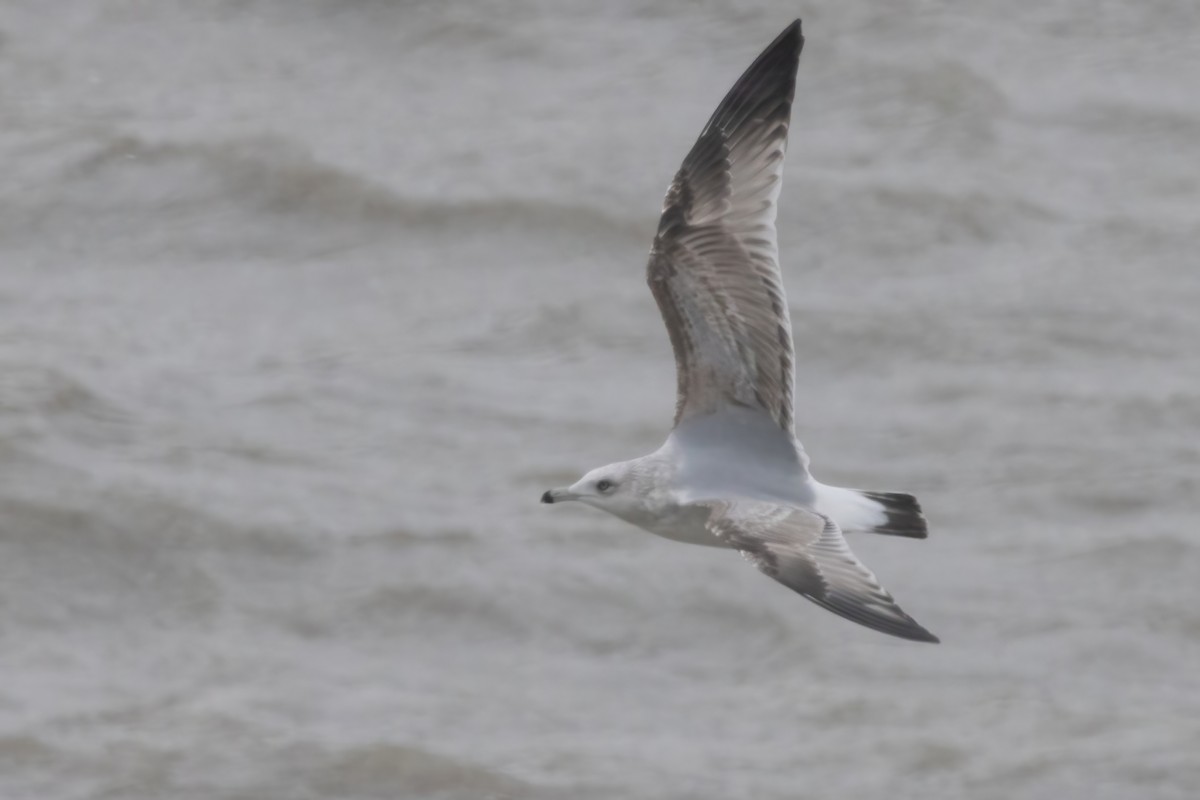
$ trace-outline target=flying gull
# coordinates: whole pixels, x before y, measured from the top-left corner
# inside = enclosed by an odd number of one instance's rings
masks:
[[[849,549],[843,532],[871,532],[917,538],[928,535],[917,499],[908,494],[862,491],[825,485],[811,477],[808,458],[793,429],[793,339],[779,264],[775,220],[799,55],[804,41],[796,19],[749,67],[718,106],[670,185],[648,262],[647,280],[668,330],[677,367],[677,400],[674,427],[663,446],[650,455],[593,469],[571,486],[546,491],[541,502],[581,501],[658,535],[681,542],[729,547],[740,551],[764,573],[833,613],[887,634],[928,643],[939,639],[902,611],[872,573]]]

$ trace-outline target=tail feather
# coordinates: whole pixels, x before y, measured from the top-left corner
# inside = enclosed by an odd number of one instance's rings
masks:
[[[876,533],[903,536],[913,538],[926,538],[928,534],[926,522],[919,503],[913,495],[902,493],[880,492],[861,492],[864,496],[879,503],[883,508],[887,520],[881,525],[876,525],[871,531]]]
[[[918,501],[913,495],[903,493],[862,491],[815,483],[815,510],[832,518],[846,533],[867,532],[921,539],[928,537],[927,525]]]

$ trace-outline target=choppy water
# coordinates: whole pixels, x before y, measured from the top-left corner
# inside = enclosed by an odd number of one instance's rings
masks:
[[[1200,789],[1200,213],[1200,6],[1187,2],[737,4],[691,3],[114,2],[9,0],[0,6],[0,736],[2,798],[1193,798]],[[589,509],[539,507],[539,492],[589,467],[653,450],[667,431],[673,404],[671,353],[641,273],[664,186],[713,105],[764,44],[798,14],[807,32],[779,231],[801,363],[798,418],[818,476],[830,483],[917,492],[933,525],[927,542],[858,538],[853,544],[912,614],[944,638],[941,647],[911,646],[842,622],[774,585],[729,553],[659,541]]]

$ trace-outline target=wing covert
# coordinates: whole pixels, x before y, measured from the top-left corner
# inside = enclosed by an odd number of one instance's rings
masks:
[[[869,569],[853,555],[836,523],[815,511],[759,501],[705,502],[711,511],[707,527],[727,545],[738,550],[767,575],[831,612],[883,633],[916,641],[939,642],[938,638],[920,625],[902,610]]]

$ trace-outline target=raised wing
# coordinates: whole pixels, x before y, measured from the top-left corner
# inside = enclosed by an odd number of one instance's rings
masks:
[[[938,638],[920,625],[902,610],[869,570],[850,551],[840,530],[832,520],[810,510],[757,501],[702,503],[711,509],[707,527],[726,544],[740,551],[764,573],[828,610],[867,627],[892,635],[917,641],[938,642]]]
[[[678,390],[675,424],[690,416],[710,413],[732,404],[761,409],[789,434],[793,431],[793,348],[789,314],[779,268],[775,221],[797,66],[803,40],[798,19],[759,56],[718,106],[670,186],[648,264],[647,279],[668,329],[676,359]]]

